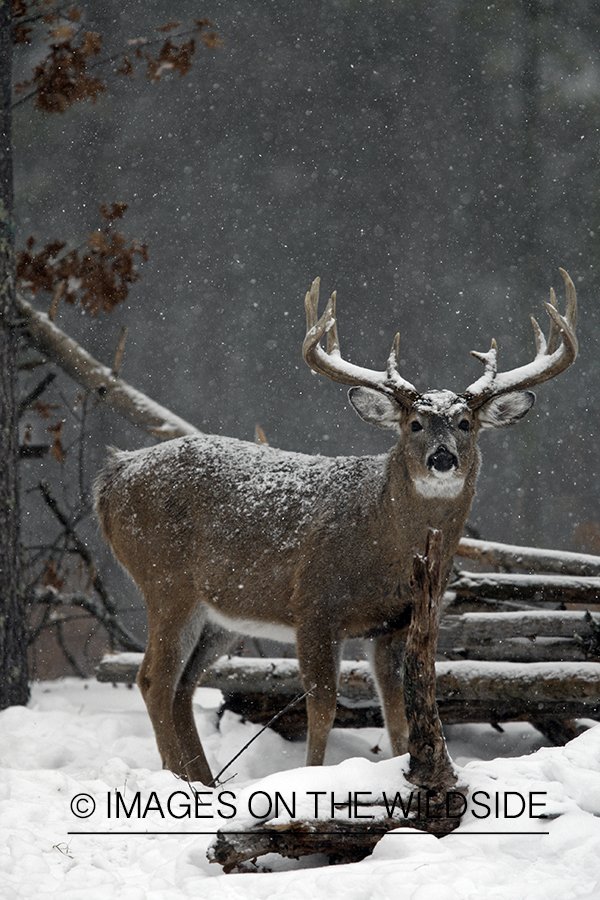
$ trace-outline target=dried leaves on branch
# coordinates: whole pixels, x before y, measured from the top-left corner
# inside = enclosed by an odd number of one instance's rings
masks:
[[[114,223],[123,216],[127,208],[126,203],[113,203],[110,209],[102,204],[100,214],[104,224],[102,228],[90,234],[84,247],[65,252],[66,242],[58,240],[47,243],[40,251],[34,253],[35,237],[29,237],[26,248],[17,254],[17,276],[21,290],[26,290],[34,294],[41,290],[53,295],[53,314],[60,299],[71,304],[78,303],[95,317],[100,310],[110,312],[127,298],[130,285],[139,280],[140,275],[135,265],[135,257],[147,260],[147,245],[134,239],[130,240],[114,227]]]
[[[123,54],[121,64],[115,74],[126,75],[133,79],[135,75],[135,63],[140,61],[145,63],[147,80],[158,83],[166,72],[177,72],[181,78],[190,70],[197,47],[196,39],[193,35],[186,41],[177,42],[170,37],[166,38],[154,56],[148,49],[154,42],[142,37],[128,42],[130,50]],[[213,25],[207,18],[194,22],[193,33],[198,35],[207,48],[211,50],[224,47],[224,43],[214,31],[209,32],[205,30]],[[172,21],[162,26],[156,27],[155,32],[165,32],[181,28],[183,23]]]
[[[106,90],[106,86],[100,78],[89,74],[90,60],[98,56],[101,50],[102,38],[97,32],[84,31],[75,38],[75,29],[68,26],[58,26],[50,29],[50,50],[47,56],[36,66],[30,79],[16,85],[15,90],[18,95],[33,87],[35,108],[50,113],[63,113],[76,102],[86,99],[96,102],[98,96]]]
[[[33,99],[35,108],[48,113],[63,113],[76,102],[90,100],[95,103],[100,95],[107,90],[106,81],[90,71],[103,64],[118,63],[112,74],[134,77],[136,64],[145,65],[147,80],[157,83],[167,72],[177,72],[181,78],[190,70],[199,38],[208,50],[212,50],[223,47],[224,43],[217,35],[208,19],[197,19],[191,27],[185,28],[181,22],[172,20],[154,30],[162,37],[153,39],[142,37],[127,41],[127,50],[102,58],[102,36],[98,33],[84,29],[80,23],[82,16],[81,8],[74,6],[64,11],[55,0],[34,0],[28,3],[23,0],[13,0],[14,38],[16,44],[31,44],[34,25],[39,23],[46,28],[45,40],[48,45],[48,53],[35,67],[31,78],[15,86],[16,93],[24,95],[22,100]]]

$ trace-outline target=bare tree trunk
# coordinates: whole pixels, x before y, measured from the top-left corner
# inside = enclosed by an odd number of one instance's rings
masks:
[[[17,316],[15,293],[15,267],[13,213],[13,186],[11,132],[12,6],[5,2],[0,5],[0,298],[0,709],[13,705],[26,703],[29,698],[27,652],[25,639],[24,616],[20,593],[19,542],[20,512],[18,482],[18,409],[16,399],[17,336],[14,326]]]
[[[439,632],[440,605],[442,596],[441,579],[442,532],[430,528],[425,557],[415,556],[412,582],[413,602],[412,618],[406,641],[404,677],[404,695],[409,732],[408,749],[410,756],[408,779],[415,784],[440,795],[454,788],[457,780],[453,765],[448,754],[436,701],[436,677],[435,656]]]

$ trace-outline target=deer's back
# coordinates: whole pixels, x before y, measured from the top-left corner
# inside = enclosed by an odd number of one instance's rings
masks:
[[[229,438],[198,435],[178,439],[147,449],[131,452],[114,451],[96,486],[96,507],[105,535],[121,562],[131,571],[131,548],[143,544],[148,554],[160,554],[166,546],[172,559],[220,556],[222,566],[245,557],[249,561],[272,551],[280,556],[296,551],[312,532],[332,536],[345,520],[363,521],[381,493],[386,457],[348,457],[332,458],[292,453]]]

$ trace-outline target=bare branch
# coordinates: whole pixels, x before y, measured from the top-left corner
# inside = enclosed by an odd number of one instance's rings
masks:
[[[113,640],[125,650],[129,652],[143,653],[145,645],[132,634],[118,621],[117,617],[92,597],[83,593],[60,593],[53,589],[48,589],[40,592],[35,591],[34,598],[35,603],[52,607],[78,607],[84,610],[104,627]],[[41,629],[39,626],[32,636],[34,640]]]
[[[53,323],[47,315],[37,310],[18,294],[17,300],[25,339],[43,353],[48,359],[62,368],[70,377],[128,421],[141,428],[156,439],[165,440],[180,436],[199,433],[196,428],[121,379],[113,375],[110,368],[102,364]]]
[[[78,536],[65,513],[61,510],[56,499],[52,496],[49,486],[43,480],[39,485],[39,489],[45,502],[61,524],[74,549],[85,564],[88,571],[93,588],[97,592],[108,612],[114,615],[116,612],[116,608],[108,593],[98,572],[93,559],[86,545]]]
[[[122,358],[127,332],[127,326],[123,326],[117,346],[114,359],[113,366],[111,371],[113,376],[117,378]]]
[[[46,374],[36,386],[19,404],[19,417],[23,415],[26,410],[30,408],[33,404],[50,385],[56,377],[56,373],[52,372]]]

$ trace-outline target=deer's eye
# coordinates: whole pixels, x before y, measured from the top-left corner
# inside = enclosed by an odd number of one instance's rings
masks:
[[[411,431],[413,432],[417,432],[423,429],[423,427],[420,422],[416,421],[418,420],[413,420],[411,424]]]
[[[471,424],[470,426],[470,422],[468,419],[464,419],[460,421],[458,426],[461,430],[466,432],[470,430]]]

